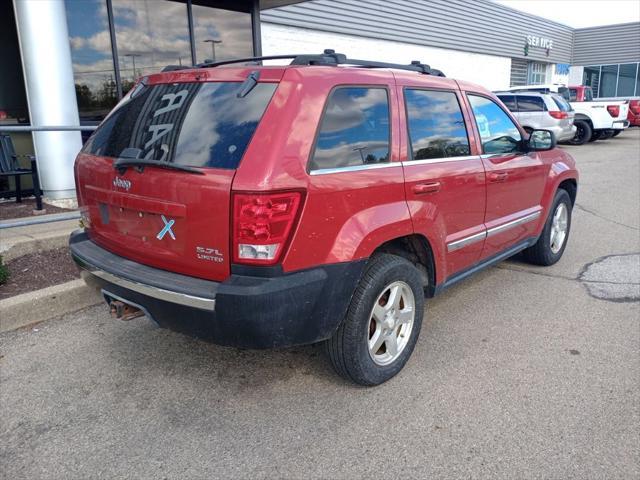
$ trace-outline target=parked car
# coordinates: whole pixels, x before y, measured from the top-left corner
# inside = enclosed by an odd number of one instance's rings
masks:
[[[574,113],[570,105],[562,96],[555,94],[546,94],[534,92],[524,92],[516,94],[509,92],[494,92],[513,114],[525,131],[530,132],[537,129],[545,129],[553,132],[558,142],[568,141],[574,138],[577,129],[574,125]]]
[[[535,130],[528,136],[493,93],[471,83],[444,78],[439,72],[419,63],[404,66],[355,60],[329,50],[319,55],[292,56],[291,66],[222,66],[218,64],[151,75],[142,79],[95,131],[76,159],[75,173],[84,229],[71,235],[70,250],[88,283],[100,288],[115,317],[130,318],[145,313],[158,324],[222,344],[248,348],[267,348],[323,342],[334,369],[349,381],[376,386],[397,374],[409,359],[420,333],[425,297],[434,296],[476,272],[520,252],[532,263],[549,266],[560,259],[567,244],[579,176],[572,157],[556,147],[550,130]]]
[[[579,145],[602,138],[607,138],[613,135],[616,130],[623,130],[630,125],[627,119],[628,105],[627,101],[613,100],[606,101],[569,101],[575,113],[574,123],[577,128],[574,139],[569,143]],[[509,88],[508,91],[534,91],[542,93],[559,93],[566,99],[571,100],[570,88],[559,84],[546,84],[544,85],[531,85]]]
[[[588,86],[579,85],[581,86],[570,86],[569,89],[571,101],[580,102],[593,101],[592,87]],[[640,126],[640,97],[632,97],[625,100],[628,102],[628,110],[627,119],[629,122],[629,126]],[[617,100],[621,99],[616,99],[602,98],[601,101]],[[613,135],[615,136],[623,130],[616,130]]]

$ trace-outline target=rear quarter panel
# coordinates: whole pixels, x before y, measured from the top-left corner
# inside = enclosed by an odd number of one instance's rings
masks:
[[[399,158],[400,138],[396,96],[393,75],[387,71],[373,71],[349,69],[349,73],[334,67],[294,68],[287,69],[237,172],[233,184],[233,191],[304,190],[306,194],[300,217],[282,262],[283,271],[293,271],[324,264],[343,262],[366,258],[383,242],[412,233],[412,225],[404,194],[404,177]],[[389,94],[391,131],[390,166],[366,170],[312,175],[307,172],[307,165],[327,98],[334,86],[365,85],[386,88]]]

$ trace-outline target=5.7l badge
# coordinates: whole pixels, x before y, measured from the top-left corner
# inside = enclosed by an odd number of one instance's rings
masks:
[[[206,247],[196,246],[196,255],[198,259],[220,263],[224,262],[224,257],[222,253],[218,249]]]

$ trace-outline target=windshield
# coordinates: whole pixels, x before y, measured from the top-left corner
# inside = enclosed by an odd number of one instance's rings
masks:
[[[100,156],[170,162],[178,165],[236,169],[277,86],[273,83],[259,83],[244,97],[237,97],[241,82],[217,82],[213,83],[180,83],[143,86],[131,97],[118,106],[97,129],[84,146],[83,152]]]

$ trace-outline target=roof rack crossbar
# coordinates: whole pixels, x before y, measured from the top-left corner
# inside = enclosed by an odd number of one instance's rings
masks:
[[[235,59],[213,62],[206,61],[195,66],[197,68],[209,68],[239,63],[260,62],[266,60],[274,60],[291,59],[290,65],[325,65],[329,66],[348,65],[352,65],[364,68],[388,68],[412,71],[437,76],[446,76],[439,70],[433,69],[428,65],[415,60],[408,65],[374,61],[347,58],[346,55],[338,53],[331,49],[327,49],[321,54],[301,54],[261,56]],[[180,69],[173,66],[167,66],[164,71],[168,71]]]

